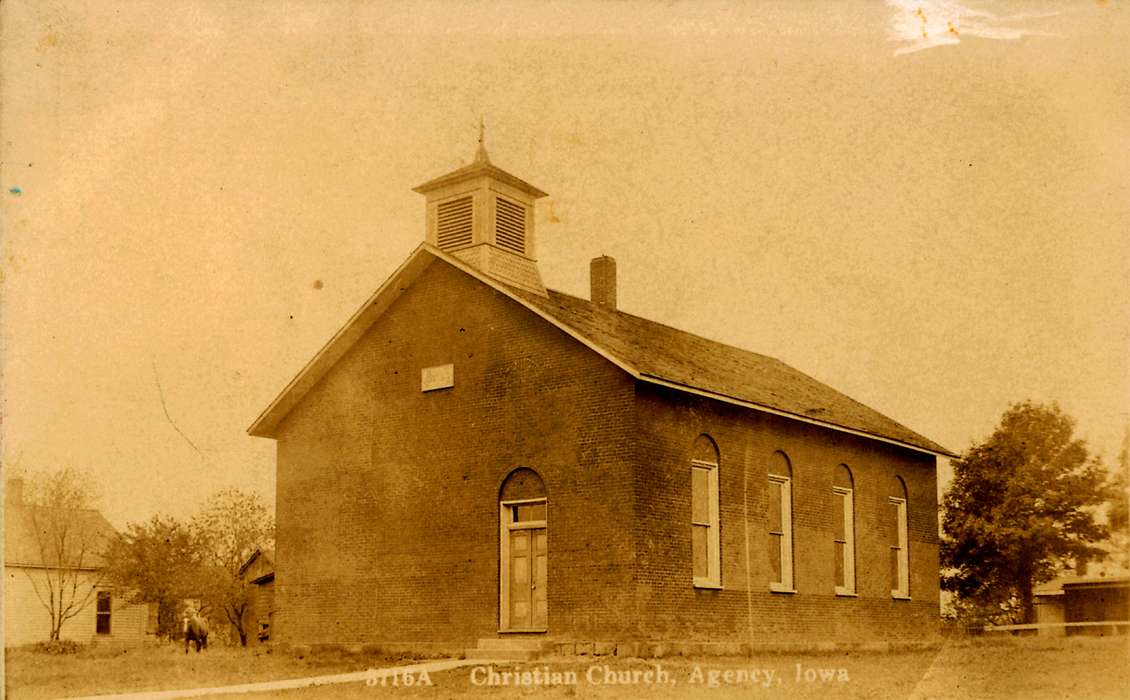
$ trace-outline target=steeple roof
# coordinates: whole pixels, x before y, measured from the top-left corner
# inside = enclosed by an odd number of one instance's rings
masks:
[[[474,161],[470,164],[413,188],[415,192],[422,194],[450,185],[483,176],[495,179],[519,190],[536,199],[547,196],[545,192],[523,180],[499,168],[491,163],[484,142],[483,126],[480,122],[480,132],[477,149]]]
[[[413,188],[416,193],[424,194],[442,187],[483,176],[490,177],[524,192],[535,199],[547,196],[545,192],[540,189],[492,164],[487,160],[480,162],[477,158],[475,162]]]

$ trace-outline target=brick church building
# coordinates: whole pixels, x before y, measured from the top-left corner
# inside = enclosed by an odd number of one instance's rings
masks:
[[[415,188],[426,198],[426,238],[256,420],[248,432],[277,441],[277,536],[273,640],[296,644],[410,644],[452,649],[505,634],[541,635],[547,640],[613,642],[686,640],[756,642],[920,640],[934,633],[940,612],[935,458],[952,454],[934,442],[775,359],[710,340],[618,310],[614,260],[603,256],[592,261],[590,300],[544,288],[535,260],[534,205],[546,193],[493,165],[481,146],[474,163]]]

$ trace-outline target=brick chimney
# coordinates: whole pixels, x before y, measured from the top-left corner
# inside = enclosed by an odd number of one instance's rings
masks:
[[[602,255],[590,261],[590,300],[599,305],[615,310],[617,305],[616,261],[611,257]]]

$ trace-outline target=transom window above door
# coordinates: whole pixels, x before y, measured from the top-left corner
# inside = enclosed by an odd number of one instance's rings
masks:
[[[519,504],[509,506],[511,510],[511,522],[517,523],[539,521],[546,521],[547,504],[543,501],[535,503]]]

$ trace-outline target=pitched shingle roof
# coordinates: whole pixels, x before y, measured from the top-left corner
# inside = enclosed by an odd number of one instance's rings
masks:
[[[67,510],[8,502],[4,510],[5,542],[4,563],[8,566],[59,567],[61,561],[65,568],[98,569],[105,565],[103,554],[116,532],[100,512],[92,509]],[[62,552],[58,547],[58,533],[64,534]]]
[[[274,568],[274,550],[270,548],[257,548],[240,567],[239,572],[241,576],[251,568],[258,562],[261,570],[253,573],[257,577],[261,577],[266,573],[272,573]]]
[[[942,454],[951,454],[948,450],[887,417],[776,359],[711,340],[653,321],[598,305],[587,300],[552,290],[547,298],[512,288],[525,303],[537,307],[645,376],[768,408],[808,420],[842,427]]]
[[[545,297],[504,284],[430,244],[422,243],[260,415],[247,431],[254,436],[271,437],[282,419],[410,285],[436,260],[446,263],[529,308],[637,378],[852,433],[858,434],[936,454],[954,456],[949,450],[775,359],[713,341],[646,319],[598,305],[551,289]]]

